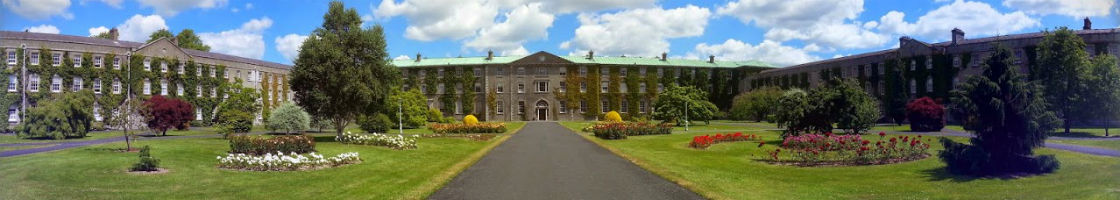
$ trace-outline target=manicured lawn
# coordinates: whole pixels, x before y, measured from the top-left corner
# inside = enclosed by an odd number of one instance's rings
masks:
[[[1087,146],[1104,148],[1116,150],[1120,151],[1120,140],[1110,140],[1106,141],[1092,140],[1065,140],[1049,139],[1046,141],[1051,142],[1066,144],[1070,144]]]
[[[623,140],[603,140],[582,134],[586,138],[607,147],[651,171],[710,198],[721,199],[995,199],[1120,199],[1120,173],[1116,170],[1120,165],[1120,159],[1096,156],[1050,149],[1041,149],[1036,152],[1043,154],[1055,154],[1062,163],[1062,167],[1057,173],[1014,179],[984,178],[973,178],[946,174],[944,164],[935,157],[911,162],[887,165],[842,167],[823,167],[809,168],[789,166],[778,166],[756,161],[766,155],[754,142],[740,142],[714,145],[706,150],[697,150],[686,147],[692,137],[709,133],[689,133],[675,132],[671,135],[636,136]],[[770,131],[751,132],[763,136],[768,144],[778,144],[778,133]],[[563,122],[565,126],[570,128],[583,127],[581,122]],[[934,144],[930,153],[942,149],[940,144]],[[952,138],[962,141],[966,138]]]
[[[253,172],[216,169],[216,156],[225,156],[229,148],[226,140],[215,138],[182,139],[139,141],[137,145],[152,145],[152,155],[161,160],[161,167],[169,169],[171,173],[154,175],[136,175],[125,173],[130,165],[137,161],[136,153],[122,153],[115,150],[123,148],[122,142],[0,159],[0,199],[320,199],[324,197],[343,199],[421,199],[437,189],[456,174],[470,165],[498,143],[520,128],[523,123],[510,126],[510,132],[488,141],[474,141],[458,138],[419,138],[418,149],[408,150],[393,150],[383,147],[341,144],[334,142],[332,134],[316,134],[316,149],[326,157],[352,151],[359,152],[364,163],[334,168],[300,172]]]
[[[88,133],[86,137],[80,138],[70,138],[61,140],[57,140],[38,138],[26,139],[28,138],[21,138],[14,134],[4,134],[0,135],[0,144],[21,143],[41,143],[64,142],[82,141],[118,137],[123,136],[122,131],[100,131]],[[190,130],[178,131],[174,130],[170,130],[167,132],[167,136],[205,135],[216,134],[210,127],[195,127]],[[158,133],[152,133],[158,136],[163,136]],[[146,136],[138,136],[141,137],[148,137]]]
[[[870,129],[873,131],[888,131],[905,132],[912,131],[909,124],[898,125],[892,124],[879,124]],[[946,125],[943,130],[965,131],[962,126],[958,125]]]
[[[55,144],[44,144],[42,145],[31,145],[11,146],[0,146],[0,152],[17,150],[26,149],[37,148],[51,146]]]
[[[1058,129],[1050,136],[1073,137],[1105,137],[1105,128],[1072,128],[1069,134],[1065,134],[1064,129]],[[1120,137],[1116,135],[1120,132],[1120,129],[1112,128],[1107,131],[1109,131],[1109,137]]]

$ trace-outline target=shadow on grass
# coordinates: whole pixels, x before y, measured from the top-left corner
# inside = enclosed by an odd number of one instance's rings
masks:
[[[982,178],[978,177],[963,175],[958,175],[950,173],[946,167],[942,166],[943,167],[932,168],[920,171],[921,173],[927,176],[930,180],[934,181],[938,181],[949,180],[953,182],[967,182]]]

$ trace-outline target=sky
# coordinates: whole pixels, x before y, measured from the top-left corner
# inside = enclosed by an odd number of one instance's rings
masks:
[[[594,51],[597,56],[653,57],[666,53],[673,58],[701,59],[713,54],[719,60],[737,61],[756,60],[784,66],[897,47],[899,37],[906,36],[931,43],[949,40],[951,28],[960,28],[971,38],[1020,33],[1037,32],[1062,26],[1080,30],[1083,18],[1089,17],[1096,29],[1120,27],[1120,5],[1116,0],[661,0],[374,0],[370,1],[344,1],[346,6],[357,10],[366,26],[384,26],[389,54],[395,59],[412,59],[418,54],[427,57],[485,56],[487,51],[509,56],[545,51],[561,55],[586,55],[587,51]],[[122,40],[143,42],[154,31],[164,28],[176,33],[183,29],[193,29],[214,52],[289,64],[298,53],[299,45],[321,22],[327,7],[327,1],[298,0],[244,1],[240,0],[1,0],[0,29],[86,36],[118,28]]]

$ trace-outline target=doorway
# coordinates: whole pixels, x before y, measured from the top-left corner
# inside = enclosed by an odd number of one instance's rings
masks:
[[[541,100],[536,103],[536,111],[537,115],[536,120],[539,121],[547,121],[548,105],[547,101]]]

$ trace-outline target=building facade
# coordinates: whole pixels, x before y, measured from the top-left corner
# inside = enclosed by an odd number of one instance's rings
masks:
[[[400,68],[404,76],[404,89],[418,89],[428,97],[428,107],[440,109],[445,115],[460,118],[468,114],[495,121],[576,120],[591,120],[599,118],[601,114],[613,110],[618,111],[628,117],[643,117],[653,112],[653,99],[670,84],[688,85],[695,86],[710,93],[709,98],[714,101],[726,100],[728,105],[738,87],[737,80],[748,74],[773,67],[768,64],[752,61],[746,62],[717,61],[713,56],[706,60],[668,59],[664,53],[661,57],[644,58],[638,57],[596,57],[592,51],[585,56],[559,56],[546,52],[539,52],[526,56],[494,56],[491,51],[486,57],[448,58],[424,58],[418,54],[415,59],[393,61],[394,65]]]
[[[262,92],[262,104],[267,106],[293,100],[286,84],[287,75],[291,66],[258,60],[216,53],[179,48],[173,38],[162,38],[146,43],[142,43],[89,37],[39,33],[0,31],[0,60],[4,60],[0,83],[6,90],[0,101],[0,106],[8,107],[7,121],[11,124],[19,123],[25,109],[36,106],[38,102],[54,98],[63,93],[90,90],[94,95],[95,103],[92,109],[96,121],[101,121],[112,115],[126,98],[160,95],[184,99],[194,105],[198,123],[208,124],[217,105],[226,96],[225,89],[231,84],[239,83]],[[109,32],[115,39],[116,29]],[[264,116],[258,113],[258,119]]]
[[[885,101],[891,98],[917,98],[922,97],[945,98],[956,85],[969,77],[982,73],[982,63],[996,49],[997,45],[1011,49],[1016,57],[1015,64],[1020,66],[1022,72],[1029,73],[1029,69],[1036,64],[1038,43],[1042,41],[1045,33],[1029,33],[970,39],[965,38],[963,30],[955,29],[949,33],[952,37],[951,41],[930,44],[907,37],[899,38],[899,48],[812,62],[788,67],[766,70],[742,80],[743,91],[766,86],[776,86],[786,88],[810,88],[819,86],[830,77],[857,79],[869,93]],[[1087,18],[1083,29],[1073,31],[1087,43],[1086,50],[1090,56],[1109,54],[1120,57],[1120,28],[1106,29],[1092,29]],[[893,95],[890,91],[901,91],[903,95]]]

